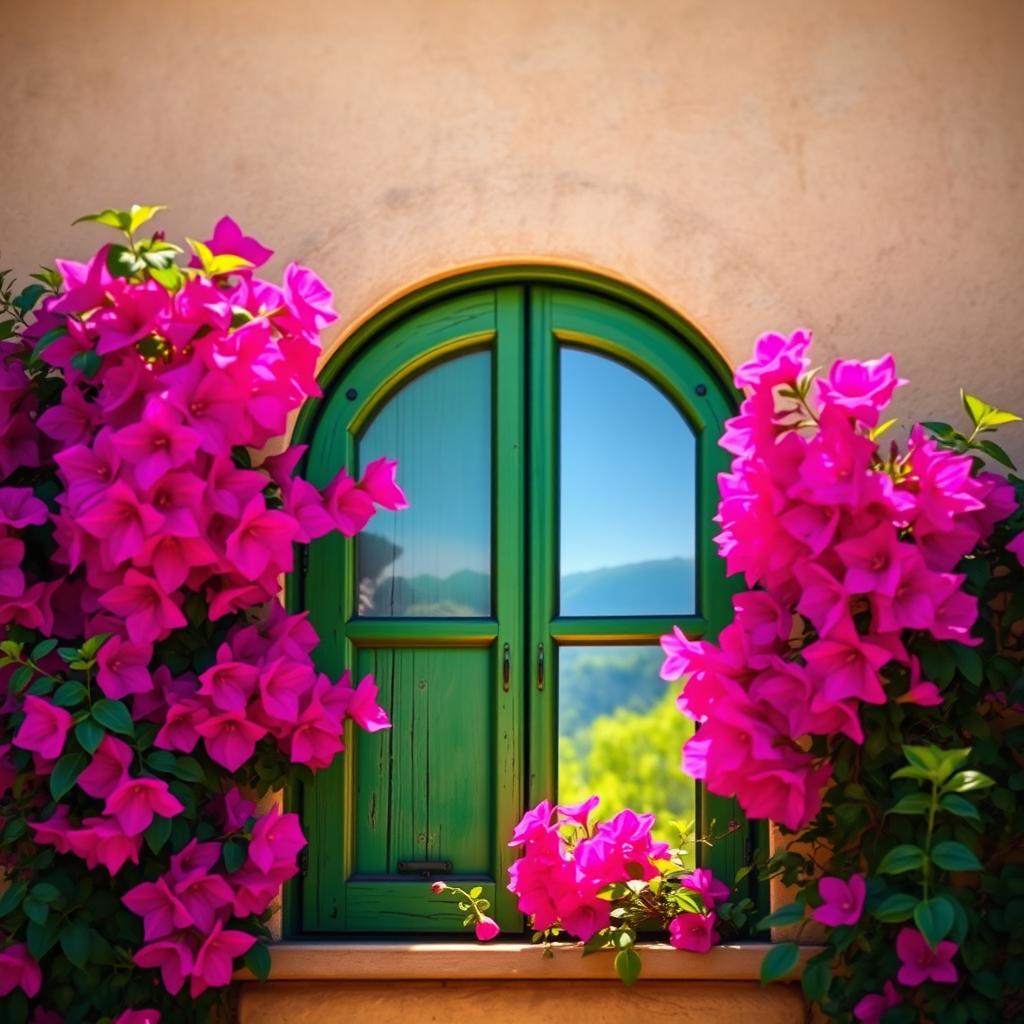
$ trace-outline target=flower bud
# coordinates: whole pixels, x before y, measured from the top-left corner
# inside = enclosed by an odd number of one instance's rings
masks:
[[[447,887],[443,881],[436,881],[431,884],[431,891],[435,894],[440,894],[446,891]]]

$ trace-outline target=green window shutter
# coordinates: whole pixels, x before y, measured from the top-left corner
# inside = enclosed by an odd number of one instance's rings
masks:
[[[354,540],[331,536],[311,544],[306,570],[288,582],[290,607],[307,609],[323,641],[317,658],[324,672],[374,673],[394,728],[346,737],[348,749],[335,765],[289,797],[311,838],[307,871],[291,887],[286,924],[292,933],[461,932],[461,913],[429,892],[429,878],[459,879],[484,887],[501,927],[512,933],[524,925],[506,888],[510,831],[528,804],[557,795],[559,665],[566,657],[613,651],[652,664],[659,636],[677,623],[694,636],[713,635],[729,617],[731,591],[712,543],[716,476],[728,463],[716,443],[735,401],[720,364],[693,329],[651,303],[646,310],[625,287],[570,272],[522,268],[441,283],[392,307],[349,340],[322,375],[325,397],[302,413],[295,440],[310,445],[305,472],[321,487],[345,464],[354,472],[378,454],[396,455],[412,507],[404,513],[382,513]],[[560,561],[560,543],[586,539],[571,522],[559,536],[560,373],[610,374],[633,416],[662,416],[666,435],[677,439],[692,506],[679,513],[689,537],[656,567],[666,578],[665,596],[648,602],[620,583],[580,599]],[[696,792],[697,828],[720,835],[739,814],[733,802]],[[746,826],[742,825],[703,859],[728,881],[745,858]],[[587,447],[585,423],[581,422],[572,443]]]

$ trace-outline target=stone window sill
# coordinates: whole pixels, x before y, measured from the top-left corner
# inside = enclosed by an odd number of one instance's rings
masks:
[[[583,958],[578,945],[554,945],[551,956],[545,956],[539,945],[500,941],[486,945],[439,942],[380,941],[350,942],[281,942],[272,946],[271,981],[486,980],[615,980],[610,951]],[[664,943],[643,943],[639,948],[643,957],[643,980],[692,980],[753,981],[758,980],[761,961],[770,944],[758,943],[716,946],[705,955],[679,951]],[[805,962],[821,950],[820,946],[802,947],[799,963],[788,980],[799,978]],[[254,980],[246,970],[238,973],[239,980]]]

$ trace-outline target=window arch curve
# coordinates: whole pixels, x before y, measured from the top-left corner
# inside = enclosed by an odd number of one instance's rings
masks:
[[[453,877],[483,886],[499,922],[509,932],[523,926],[505,886],[509,833],[525,808],[545,797],[572,799],[618,756],[615,739],[672,699],[657,679],[658,637],[676,623],[695,636],[712,635],[728,618],[730,589],[712,547],[715,477],[728,461],[716,443],[735,404],[725,364],[697,329],[662,303],[620,282],[575,270],[521,265],[458,275],[406,295],[361,326],[335,352],[320,375],[324,396],[303,410],[293,439],[308,444],[305,472],[323,486],[343,464],[355,471],[380,454],[396,456],[411,508],[382,514],[355,540],[329,536],[311,544],[287,588],[290,607],[308,610],[321,637],[320,664],[325,671],[374,672],[395,727],[354,740],[340,763],[288,798],[300,809],[310,841],[307,869],[287,900],[288,930],[305,933],[461,931],[461,914],[430,896],[427,879]],[[692,811],[698,832],[739,817],[734,803],[705,794],[674,772],[677,762],[648,753],[636,770],[667,803],[642,810]],[[743,859],[744,828],[710,853],[717,871],[730,878]]]

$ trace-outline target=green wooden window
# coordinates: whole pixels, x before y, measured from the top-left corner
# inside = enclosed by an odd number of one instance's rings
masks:
[[[322,640],[318,661],[326,672],[374,673],[393,729],[349,736],[347,755],[290,799],[301,813],[310,839],[307,868],[292,888],[287,921],[292,933],[405,933],[461,931],[461,913],[430,894],[427,878],[459,879],[483,886],[505,931],[523,927],[505,883],[511,830],[525,808],[547,796],[574,801],[599,786],[613,811],[623,803],[697,821],[698,830],[722,832],[739,814],[732,802],[710,797],[678,772],[678,752],[687,724],[671,707],[672,689],[658,680],[660,635],[678,623],[694,636],[713,634],[727,617],[729,590],[712,546],[715,476],[726,462],[716,443],[734,402],[723,367],[691,326],[619,285],[570,272],[521,267],[443,283],[401,301],[350,338],[323,374],[325,397],[304,411],[296,438],[310,445],[305,472],[321,486],[344,464],[356,471],[383,453],[397,458],[410,509],[380,513],[357,539],[330,537],[312,543],[288,589],[291,607],[308,609]],[[697,859],[730,878],[743,858],[747,829],[742,826]]]

